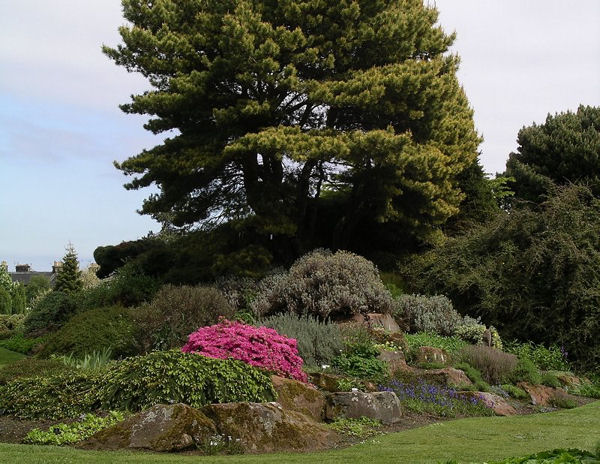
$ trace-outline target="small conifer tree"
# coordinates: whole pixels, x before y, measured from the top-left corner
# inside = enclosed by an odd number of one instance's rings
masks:
[[[67,251],[62,261],[62,266],[58,272],[54,288],[54,291],[61,291],[67,293],[73,293],[82,289],[83,285],[81,277],[81,272],[79,269],[79,264],[76,252],[72,244],[70,242],[66,249]]]

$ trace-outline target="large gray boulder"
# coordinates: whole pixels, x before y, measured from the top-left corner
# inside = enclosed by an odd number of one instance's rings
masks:
[[[203,407],[201,411],[215,423],[219,435],[234,438],[245,453],[257,453],[291,451],[312,451],[330,448],[338,440],[338,436],[335,432],[324,425],[316,422],[307,416],[296,411],[286,410],[278,403],[242,403],[213,404]]]
[[[216,429],[214,423],[201,412],[184,404],[174,404],[170,405],[158,404],[147,410],[136,414],[123,421],[97,433],[80,444],[84,449],[142,449],[163,452],[184,450],[204,443],[216,435]]]
[[[326,419],[331,420],[342,418],[357,419],[363,417],[381,421],[384,424],[389,425],[400,421],[402,415],[400,402],[395,393],[386,391],[369,393],[359,392],[340,392],[327,395],[326,407],[325,412]]]

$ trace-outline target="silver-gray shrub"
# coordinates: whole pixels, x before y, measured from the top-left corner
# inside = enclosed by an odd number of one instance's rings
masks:
[[[344,347],[342,335],[337,324],[326,321],[321,321],[314,317],[309,315],[300,315],[286,313],[269,317],[263,320],[260,324],[274,329],[279,333],[287,337],[296,339],[299,353],[307,366],[320,366],[331,363],[335,357],[339,355],[341,351]]]
[[[440,295],[431,296],[417,295],[401,295],[396,298],[398,306],[396,317],[407,321],[412,332],[429,332],[444,335],[453,335],[456,326],[462,323],[463,319],[461,315],[454,309],[452,303],[446,296]]]
[[[290,312],[298,314],[311,314],[323,320],[330,318],[339,319],[361,313],[391,313],[395,307],[395,302],[381,280],[377,269],[372,262],[362,257],[346,251],[331,252],[324,250],[316,250],[298,259],[291,267],[287,274],[271,276],[260,284],[260,290],[252,306],[255,312],[260,315],[267,315],[283,312]]]

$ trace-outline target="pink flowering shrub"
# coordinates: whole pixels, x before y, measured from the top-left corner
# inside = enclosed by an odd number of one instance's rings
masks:
[[[256,327],[226,320],[222,320],[218,324],[201,328],[189,335],[188,341],[182,348],[182,352],[191,352],[214,358],[223,359],[233,358],[257,367],[272,371],[282,376],[306,382],[308,377],[302,370],[303,359],[298,355],[296,339],[287,338],[279,334],[273,329],[262,327]]]

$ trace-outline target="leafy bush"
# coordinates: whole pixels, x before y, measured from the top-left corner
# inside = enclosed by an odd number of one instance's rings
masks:
[[[492,326],[488,328],[483,324],[479,323],[478,320],[466,316],[462,324],[455,326],[454,335],[472,344],[491,346],[499,350],[503,350],[503,344],[500,336],[496,328]]]
[[[216,359],[192,353],[185,353],[178,350],[154,352],[147,355],[130,358],[110,366],[102,377],[102,383],[98,388],[97,395],[105,408],[136,411],[161,403],[182,402],[196,408],[212,403],[221,403],[247,401],[252,402],[272,401],[275,397],[270,375],[245,363],[231,359]]]
[[[310,315],[300,316],[293,314],[280,314],[268,318],[261,321],[261,325],[272,328],[278,332],[278,333],[297,340],[298,353],[303,360],[306,366],[320,366],[324,364],[331,364],[334,358],[339,355],[344,346],[341,333],[337,324],[327,322],[327,321],[322,322]]]
[[[538,369],[532,361],[526,358],[521,358],[518,362],[514,370],[509,374],[509,378],[512,383],[516,384],[519,382],[525,382],[536,385],[541,383],[542,378],[540,373]]]
[[[541,370],[554,370],[558,371],[569,370],[569,365],[566,359],[566,353],[561,348],[554,344],[548,348],[541,344],[536,344],[532,342],[523,343],[516,341],[512,341],[505,344],[505,351],[516,355],[520,358],[526,358],[530,360]]]
[[[368,357],[360,354],[345,353],[335,358],[332,365],[347,375],[376,382],[383,382],[389,375],[388,367],[386,363],[374,357]]]
[[[235,314],[235,310],[228,302],[222,293],[217,288],[201,286],[180,286],[166,285],[157,292],[150,304],[138,309],[134,314],[135,321],[140,330],[137,339],[143,353],[154,349],[168,349],[182,346],[187,340],[189,334],[200,327],[217,323],[220,317],[231,319]]]
[[[462,321],[462,317],[454,309],[450,300],[446,297],[442,295],[431,296],[417,295],[401,295],[396,298],[398,305],[395,316],[401,319],[407,320],[411,331],[416,332],[425,332],[434,333],[442,335],[452,335],[454,331],[455,326]]]
[[[24,439],[24,443],[42,445],[66,445],[73,444],[86,439],[98,432],[115,424],[124,420],[125,416],[122,412],[116,411],[110,411],[108,415],[102,417],[87,413],[82,420],[68,424],[60,424],[52,426],[46,431],[41,430],[36,428],[31,430]]]
[[[564,409],[571,409],[577,407],[577,402],[573,399],[565,396],[559,395],[553,395],[549,400],[549,404],[554,407]]]
[[[534,208],[514,208],[509,214],[503,213],[487,224],[473,228],[459,237],[447,240],[444,244],[400,267],[406,282],[411,284],[410,292],[441,293],[448,296],[460,312],[479,316],[488,324],[492,324],[500,330],[504,338],[514,338],[549,345],[559,341],[569,353],[570,361],[582,370],[597,370],[600,365],[600,318],[598,314],[600,303],[600,248],[600,198],[596,197],[584,186],[573,185],[559,188],[546,202]]]
[[[486,381],[491,384],[498,384],[509,377],[516,367],[519,359],[514,355],[505,353],[490,347],[479,345],[470,345],[463,348],[459,355],[461,360],[469,364],[479,370]]]
[[[421,332],[414,334],[406,334],[405,337],[408,348],[407,356],[410,360],[421,346],[428,346],[443,349],[452,356],[457,355],[461,349],[468,345],[467,343],[461,339],[455,336],[443,336],[430,333]]]
[[[100,308],[86,311],[75,316],[56,332],[50,335],[39,354],[43,357],[47,357],[53,354],[72,354],[76,357],[82,357],[94,351],[100,351],[107,348],[112,350],[113,356],[117,357],[129,355],[135,353],[134,339],[136,333],[131,319],[130,310],[117,306],[106,308]]]
[[[0,409],[19,418],[35,418],[58,419],[77,416],[100,409],[137,411],[161,403],[182,402],[194,407],[200,407],[206,404],[245,401],[258,402],[273,401],[275,394],[269,374],[235,360],[221,360],[173,350],[162,352],[154,352],[147,355],[134,357],[108,365],[104,370],[67,372],[43,378],[21,378],[0,386]]]
[[[600,385],[596,384],[590,384],[583,384],[580,386],[573,388],[568,388],[568,392],[579,396],[583,396],[591,398],[600,399]]]
[[[559,380],[556,375],[550,372],[546,372],[542,374],[541,379],[541,384],[549,387],[558,388],[562,386],[561,382]]]
[[[79,310],[84,310],[117,305],[128,307],[134,307],[151,300],[160,287],[159,281],[147,275],[142,274],[140,270],[134,265],[125,265],[118,270],[113,276],[97,285],[79,292],[77,296],[77,302]]]
[[[61,360],[53,360],[33,358],[25,358],[9,364],[0,369],[0,384],[5,384],[13,380],[20,378],[27,378],[39,376],[42,377],[48,377],[59,373],[68,372],[72,370],[69,366],[66,366]]]
[[[74,371],[70,371],[46,377],[31,377],[16,379],[0,387],[0,408],[5,413],[24,419],[44,418],[52,420],[77,416],[95,410],[99,404],[98,399],[95,393],[100,383],[99,375],[90,373]]]
[[[229,276],[231,277],[217,279],[215,285],[223,294],[230,305],[234,308],[236,312],[251,312],[252,301],[254,300],[259,291],[259,284],[257,280],[247,277],[241,277]]]
[[[74,295],[62,292],[53,291],[43,296],[37,303],[27,317],[24,323],[25,334],[37,334],[57,330],[70,318],[77,312],[77,301]]]
[[[268,287],[264,284],[251,306],[258,315],[268,315],[281,312],[292,312],[298,314],[310,314],[323,319],[331,318],[336,319],[345,318],[358,313],[391,313],[396,304],[383,284],[373,263],[362,257],[345,251],[340,251],[333,254],[322,250],[316,250],[298,259],[291,267],[288,274],[278,278],[270,278]]]
[[[0,339],[7,338],[14,334],[14,332],[19,331],[23,329],[24,321],[26,316],[23,314],[0,314]]]
[[[511,384],[504,384],[500,387],[506,392],[513,398],[521,400],[525,400],[530,398],[530,396],[526,391],[521,388]]]
[[[298,355],[296,339],[287,338],[279,334],[275,330],[265,327],[255,327],[236,322],[224,320],[218,324],[212,326],[201,328],[189,335],[188,341],[182,348],[182,352],[192,352],[215,358],[223,359],[234,358],[251,365],[272,371],[282,376],[302,381],[307,381],[307,376],[302,370],[303,359]]]
[[[490,391],[490,386],[487,382],[483,380],[482,373],[476,368],[466,362],[462,362],[455,365],[454,367],[463,371],[467,376],[473,383],[473,388],[475,391],[486,392]]]
[[[12,336],[4,340],[0,340],[0,347],[23,354],[27,354],[33,350],[37,346],[41,345],[45,341],[46,337],[40,337],[30,338],[26,337],[21,333],[17,333]]]

